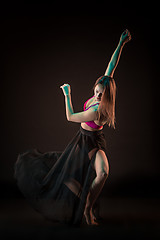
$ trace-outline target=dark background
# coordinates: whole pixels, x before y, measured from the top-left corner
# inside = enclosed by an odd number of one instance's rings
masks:
[[[133,39],[124,47],[119,64],[114,75],[117,86],[116,111],[116,130],[111,129],[105,126],[104,131],[107,143],[107,150],[110,167],[110,175],[101,194],[105,210],[108,201],[110,212],[110,216],[114,224],[115,219],[135,220],[140,219],[139,223],[143,223],[143,227],[136,230],[147,235],[147,227],[142,220],[147,217],[148,221],[154,223],[155,230],[160,227],[158,215],[160,211],[159,204],[159,174],[160,166],[158,154],[159,142],[157,138],[159,136],[158,67],[158,17],[155,6],[139,6],[131,4],[125,5],[92,3],[92,5],[62,4],[52,4],[27,4],[3,6],[1,16],[1,54],[2,58],[1,71],[1,135],[2,139],[1,144],[0,179],[2,209],[1,222],[4,218],[12,220],[5,222],[4,229],[11,225],[19,209],[18,207],[20,199],[24,200],[16,185],[14,178],[14,164],[19,153],[23,152],[31,148],[36,148],[43,152],[58,150],[62,151],[78,130],[80,125],[76,123],[67,122],[65,115],[64,98],[60,86],[64,83],[70,83],[72,91],[72,101],[75,112],[82,111],[83,104],[93,94],[92,89],[94,83],[99,76],[103,75],[110,59],[118,43],[121,34],[126,28],[130,30]],[[120,214],[114,216],[115,206],[119,206]],[[16,209],[11,218],[9,209]],[[131,223],[128,228],[128,235],[133,227]],[[27,204],[23,203],[20,208],[27,208]],[[146,207],[144,211],[139,211],[144,204]],[[129,210],[125,210],[126,202]],[[29,209],[32,217],[33,210]],[[152,227],[150,233],[153,238]],[[17,233],[13,227],[12,232]],[[121,215],[122,205],[124,209]],[[135,211],[138,214],[133,217]]]

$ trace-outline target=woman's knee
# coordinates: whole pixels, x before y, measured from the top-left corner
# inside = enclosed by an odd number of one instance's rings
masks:
[[[101,170],[103,171],[100,171],[97,175],[98,178],[104,180],[108,178],[109,172],[110,171]]]

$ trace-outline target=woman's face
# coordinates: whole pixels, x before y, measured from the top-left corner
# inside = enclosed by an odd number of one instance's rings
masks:
[[[101,101],[102,94],[104,89],[102,85],[103,84],[97,84],[94,90],[94,94],[96,102],[97,101]]]

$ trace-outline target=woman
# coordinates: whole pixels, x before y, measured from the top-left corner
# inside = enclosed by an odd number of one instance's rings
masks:
[[[19,188],[35,209],[52,221],[58,221],[74,225],[80,225],[84,214],[87,224],[92,225],[97,224],[92,212],[93,206],[107,178],[109,171],[109,166],[106,154],[106,145],[103,131],[103,127],[106,123],[115,129],[115,108],[116,86],[113,77],[114,72],[117,66],[123,47],[131,38],[129,31],[125,30],[121,35],[120,40],[116,49],[112,56],[107,68],[104,76],[98,78],[94,86],[94,96],[88,100],[84,105],[84,111],[78,113],[74,113],[71,98],[71,89],[69,85],[65,84],[60,87],[63,91],[65,97],[66,115],[68,121],[81,123],[80,128],[76,135],[67,146],[63,152],[50,152],[42,153],[36,149],[32,149],[19,155],[15,167],[15,175]]]

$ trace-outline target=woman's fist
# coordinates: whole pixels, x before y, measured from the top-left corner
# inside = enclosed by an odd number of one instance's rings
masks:
[[[131,40],[131,35],[129,31],[128,30],[127,28],[122,34],[120,38],[120,41],[123,45],[124,44]]]
[[[61,86],[60,87],[63,91],[64,96],[70,95],[71,91],[71,89],[69,84],[64,84]]]

